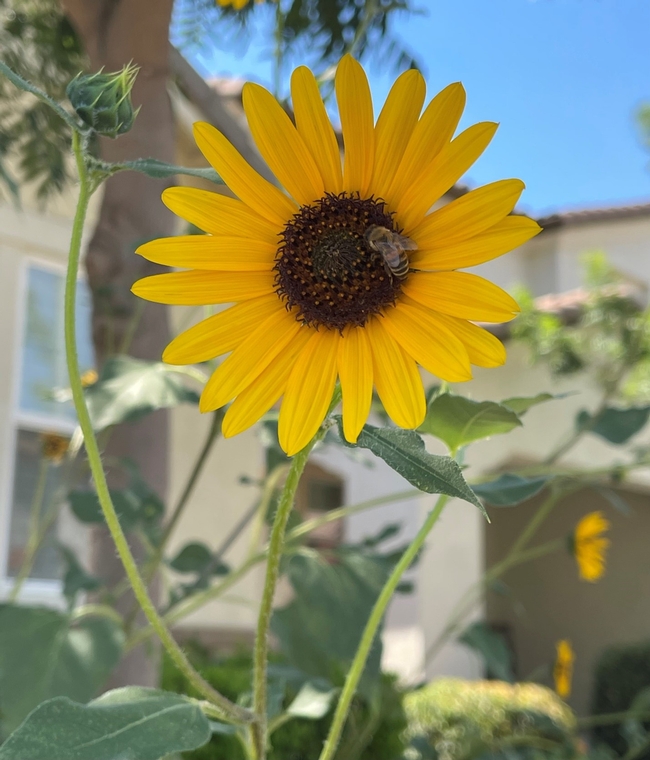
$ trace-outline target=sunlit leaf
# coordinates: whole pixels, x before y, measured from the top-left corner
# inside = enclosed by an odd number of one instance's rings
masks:
[[[499,434],[506,433],[522,424],[517,414],[501,405],[491,401],[477,402],[464,397],[445,393],[433,399],[428,408],[426,418],[419,431],[433,435],[443,441],[453,453],[469,443]]]
[[[197,705],[176,694],[138,687],[126,687],[106,693],[86,706],[62,697],[49,700],[36,709],[0,749],[0,760],[116,760],[158,760],[171,754],[197,748],[208,742],[211,735],[210,723]]]

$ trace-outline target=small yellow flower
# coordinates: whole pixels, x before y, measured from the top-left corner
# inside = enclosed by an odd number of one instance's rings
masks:
[[[240,10],[244,8],[251,0],[216,0],[217,5],[224,7],[232,6],[236,10]],[[255,3],[258,4],[264,2],[264,0],[255,0]]]
[[[573,669],[575,656],[569,640],[559,640],[556,645],[557,656],[553,672],[556,693],[563,699],[569,698],[571,692]]]
[[[586,514],[577,525],[573,535],[573,552],[578,565],[580,577],[584,580],[591,582],[595,582],[601,578],[605,571],[605,555],[610,544],[609,540],[601,535],[610,528],[610,523],[601,511]]]
[[[232,402],[223,419],[223,435],[231,437],[251,426],[283,397],[279,418],[279,441],[290,456],[310,442],[325,416],[338,378],[342,390],[345,439],[355,443],[369,414],[374,385],[388,415],[401,428],[418,428],[426,414],[426,400],[418,365],[445,381],[457,382],[472,379],[471,365],[494,367],[505,363],[504,345],[474,323],[511,321],[519,307],[506,292],[475,274],[455,271],[488,261],[524,243],[541,230],[532,219],[511,213],[525,185],[518,179],[501,180],[473,190],[437,210],[430,211],[489,145],[498,125],[479,122],[453,138],[464,108],[465,92],[460,83],[449,85],[423,109],[426,81],[413,69],[398,77],[375,123],[368,79],[359,63],[347,54],[338,65],[335,82],[345,152],[343,160],[313,73],[302,66],[290,78],[295,124],[280,103],[263,87],[248,82],[243,89],[243,105],[254,142],[286,193],[256,173],[220,132],[206,122],[194,125],[197,145],[237,199],[199,189],[175,186],[163,192],[163,201],[172,211],[209,234],[162,238],[142,245],[137,252],[151,261],[187,270],[143,278],[132,287],[137,296],[160,303],[185,305],[236,304],[183,332],[166,348],[162,359],[171,364],[199,363],[230,352],[203,389],[199,408],[206,413]]]
[[[82,374],[80,378],[82,387],[86,388],[96,383],[98,379],[98,375],[97,371],[93,369],[89,369]]]
[[[60,464],[68,449],[69,443],[68,439],[60,435],[53,433],[43,433],[41,436],[41,449],[43,457],[54,464]]]

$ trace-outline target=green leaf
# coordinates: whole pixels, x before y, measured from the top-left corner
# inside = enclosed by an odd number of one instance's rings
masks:
[[[197,177],[219,184],[223,184],[223,180],[219,176],[213,168],[206,168],[181,167],[150,158],[144,158],[125,162],[120,165],[132,170],[143,173],[150,177],[160,179],[172,177],[179,174]]]
[[[271,626],[279,641],[281,649],[292,665],[312,677],[323,678],[334,684],[341,685],[353,658],[370,612],[394,565],[394,561],[369,550],[356,547],[342,547],[335,552],[323,553],[307,550],[289,557],[286,562],[286,573],[296,595],[286,607],[274,609]],[[378,635],[370,654],[360,689],[367,695],[376,682],[380,671],[381,641]]]
[[[468,627],[461,635],[458,640],[481,655],[486,665],[487,675],[504,681],[513,682],[514,678],[512,672],[510,651],[502,635],[491,629],[484,622],[476,622]]]
[[[196,392],[187,388],[179,377],[173,373],[173,368],[159,362],[148,362],[122,355],[108,358],[103,367],[100,379],[86,390],[86,398],[94,430],[99,431],[116,424],[137,419],[159,409],[173,407],[181,403],[198,403],[199,396]]]
[[[91,524],[104,522],[104,517],[98,497],[95,491],[87,490],[77,490],[69,493],[68,497],[71,509],[78,520],[82,522]],[[138,522],[138,504],[137,499],[131,491],[110,489],[110,495],[121,525],[125,532],[131,532]]]
[[[540,476],[528,478],[506,473],[501,475],[494,481],[472,485],[472,488],[477,495],[493,506],[502,507],[513,506],[531,498],[540,492],[550,480],[550,476]]]
[[[209,547],[203,543],[197,542],[192,542],[185,545],[169,563],[171,568],[180,573],[204,573],[213,562],[214,557]],[[223,575],[229,571],[228,566],[221,562],[216,562],[210,569],[210,573],[214,575]]]
[[[94,591],[98,589],[103,585],[100,579],[87,573],[81,565],[73,551],[65,545],[59,544],[57,548],[61,554],[66,566],[63,582],[64,582],[63,593],[71,607],[74,605],[77,594],[81,591]]]
[[[210,723],[197,705],[178,695],[140,687],[127,687],[109,692],[85,706],[63,697],[51,699],[38,707],[0,749],[0,760],[139,760],[157,760],[173,753],[194,749],[208,742],[211,735]]]
[[[297,695],[287,709],[287,713],[294,717],[317,720],[325,716],[329,711],[333,701],[339,690],[334,688],[330,684],[318,681],[309,681],[304,683]]]
[[[419,431],[433,435],[443,441],[452,452],[474,441],[484,439],[496,434],[506,433],[522,424],[517,415],[511,410],[492,401],[476,402],[464,397],[445,393],[433,399],[428,408],[426,418]]]
[[[595,417],[584,409],[576,417],[576,426],[578,430],[587,430],[614,444],[620,445],[625,443],[645,426],[650,416],[650,406],[644,407],[634,407],[626,409],[608,408]]]
[[[5,605],[0,608],[0,708],[3,730],[12,731],[40,702],[55,696],[65,696],[80,702],[86,702],[96,694],[120,659],[124,641],[123,630],[113,621],[105,618],[85,617],[72,624],[69,617],[57,611],[45,608]],[[37,754],[33,757],[52,758],[49,754]]]
[[[483,511],[483,506],[465,480],[460,467],[454,460],[448,457],[430,454],[425,450],[424,441],[415,431],[390,428],[377,428],[366,424],[361,432],[356,445],[370,450],[414,486],[427,493],[445,494],[463,499],[473,504]],[[338,421],[342,440],[345,440],[341,430],[342,422],[339,416]]]
[[[505,407],[520,416],[524,414],[531,408],[539,404],[553,400],[562,398],[568,394],[555,395],[548,393],[540,393],[535,396],[529,397],[512,397],[499,402],[501,406]]]

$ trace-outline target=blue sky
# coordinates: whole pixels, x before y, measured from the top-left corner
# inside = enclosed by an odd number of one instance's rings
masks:
[[[521,177],[527,184],[521,207],[538,214],[560,209],[650,201],[650,157],[640,145],[633,113],[643,100],[650,101],[650,0],[411,0],[424,10],[424,15],[396,15],[392,28],[421,60],[428,85],[429,97],[451,81],[463,81],[469,97],[461,126],[482,120],[495,120],[501,124],[494,141],[466,178],[472,186],[510,176]],[[269,9],[257,8],[256,23],[247,48],[239,43],[224,50],[186,51],[202,74],[238,76],[270,85],[272,73],[264,31]],[[377,112],[395,75],[370,66],[368,70]]]

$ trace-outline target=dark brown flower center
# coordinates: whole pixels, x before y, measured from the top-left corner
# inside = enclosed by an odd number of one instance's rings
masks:
[[[328,194],[312,205],[302,207],[287,224],[282,234],[275,265],[277,294],[286,302],[288,308],[297,308],[300,319],[306,324],[341,330],[348,325],[361,326],[374,314],[395,301],[401,290],[401,280],[390,275],[380,253],[369,246],[365,236],[368,229],[375,226],[398,232],[383,200],[365,199],[343,193],[339,195]]]

